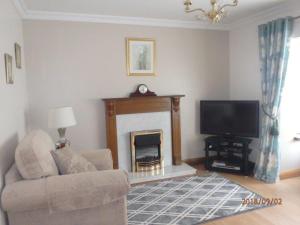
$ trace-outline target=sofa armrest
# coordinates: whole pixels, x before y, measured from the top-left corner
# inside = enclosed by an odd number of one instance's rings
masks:
[[[82,156],[92,163],[94,164],[98,171],[99,170],[112,170],[113,168],[113,163],[111,151],[108,149],[103,149],[99,150],[92,150],[80,151],[81,156]]]
[[[52,176],[47,179],[47,188],[49,208],[51,212],[57,212],[78,210],[97,207],[120,199],[126,196],[130,187],[126,174],[121,170],[107,170],[103,171],[99,171],[58,176]]]
[[[48,209],[48,199],[46,189],[46,179],[30,180],[24,180],[9,184],[5,186],[2,192],[1,201],[3,210],[9,212],[19,212],[29,210]]]
[[[5,211],[10,212],[15,212],[30,211],[40,209],[49,209],[50,213],[55,212],[69,211],[92,208],[107,204],[125,197],[129,190],[130,185],[129,185],[126,174],[120,170],[108,170],[104,171],[99,171],[82,173],[48,177],[43,179],[20,181],[6,186],[2,193],[2,206]]]

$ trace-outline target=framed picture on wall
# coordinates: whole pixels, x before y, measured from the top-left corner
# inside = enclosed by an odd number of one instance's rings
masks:
[[[12,84],[14,83],[14,79],[12,71],[12,56],[11,56],[8,54],[4,54],[5,64],[6,79],[6,83],[8,84]]]
[[[15,55],[16,67],[19,69],[21,69],[22,65],[21,58],[21,46],[17,43],[15,43]]]
[[[127,74],[130,76],[153,76],[155,75],[156,61],[156,52],[156,47],[155,40],[153,39],[130,38],[127,38],[126,41],[126,52],[127,70]]]

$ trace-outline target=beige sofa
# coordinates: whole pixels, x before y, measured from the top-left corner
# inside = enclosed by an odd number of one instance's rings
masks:
[[[98,171],[75,174],[50,176],[45,178],[29,180],[23,180],[17,169],[15,164],[11,167],[5,176],[5,186],[1,196],[2,208],[8,213],[9,225],[127,225],[127,220],[126,197],[129,189],[129,185],[126,174],[122,171],[118,170],[113,170],[111,153],[108,149],[104,150],[85,151],[80,154],[95,165]]]

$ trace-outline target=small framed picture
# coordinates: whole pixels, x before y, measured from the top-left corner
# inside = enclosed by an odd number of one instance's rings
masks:
[[[15,43],[15,56],[16,66],[19,70],[20,69],[22,68],[21,53],[21,46],[17,43]]]
[[[7,84],[12,84],[14,83],[14,79],[12,71],[12,56],[11,56],[8,54],[4,54],[5,61],[5,65],[6,79]]]
[[[156,59],[156,52],[155,40],[151,39],[130,38],[126,38],[126,54],[127,68],[127,72],[129,76],[153,76],[155,75]]]

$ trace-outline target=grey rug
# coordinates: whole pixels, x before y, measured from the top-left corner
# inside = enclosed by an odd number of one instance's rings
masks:
[[[133,187],[128,195],[128,215],[129,225],[197,225],[212,220],[221,218],[264,207],[261,205],[242,205],[242,199],[247,198],[262,198],[261,196],[215,173],[204,176],[196,176],[153,183]]]

